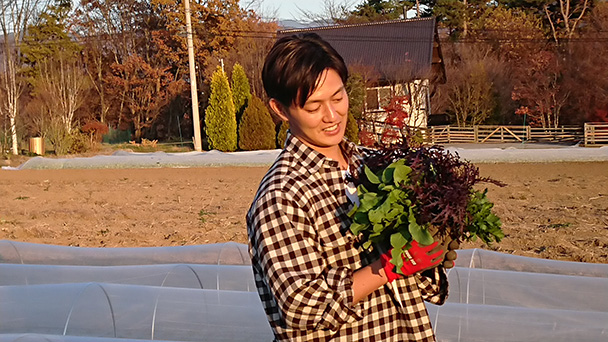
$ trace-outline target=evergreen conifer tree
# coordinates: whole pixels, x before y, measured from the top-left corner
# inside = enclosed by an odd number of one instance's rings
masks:
[[[365,82],[362,76],[357,73],[350,74],[345,86],[349,97],[349,103],[348,120],[345,135],[348,140],[355,143],[359,143],[359,133],[358,122],[362,117],[364,106],[366,93]]]
[[[237,147],[237,128],[235,110],[232,94],[227,76],[219,66],[212,76],[211,85],[211,92],[208,106],[205,112],[205,119],[206,131],[210,148],[222,151],[234,151]]]
[[[254,150],[275,149],[275,125],[271,117],[268,109],[265,105],[263,101],[254,95],[244,111],[239,128],[239,147],[243,150]]]
[[[284,147],[285,142],[287,134],[287,130],[289,129],[289,122],[285,121],[281,121],[280,127],[279,131],[277,135],[277,147],[281,149]]]
[[[233,68],[232,75],[232,83],[231,85],[233,100],[235,107],[237,120],[239,123],[244,111],[252,97],[249,81],[243,67],[238,63],[236,63]]]

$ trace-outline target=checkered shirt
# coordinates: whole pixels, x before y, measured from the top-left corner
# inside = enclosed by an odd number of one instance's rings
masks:
[[[348,230],[351,221],[347,214],[353,205],[346,196],[346,182],[337,162],[326,158],[288,133],[285,147],[263,179],[247,216],[249,247],[258,292],[277,341],[435,341],[434,335],[423,300],[442,305],[447,295],[447,282],[443,268],[438,267],[426,273],[405,277],[381,287],[357,303],[353,303],[353,272],[377,259],[361,248],[358,239]],[[351,170],[360,168],[364,157],[362,151],[353,144],[343,141],[341,147],[348,159]]]

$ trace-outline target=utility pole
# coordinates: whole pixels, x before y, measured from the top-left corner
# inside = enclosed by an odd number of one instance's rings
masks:
[[[194,131],[194,146],[195,150],[200,152],[202,151],[202,147],[199,112],[197,89],[197,82],[195,66],[193,42],[193,38],[191,22],[190,0],[184,0],[187,36],[188,56],[189,60],[190,82],[191,88],[192,108]]]

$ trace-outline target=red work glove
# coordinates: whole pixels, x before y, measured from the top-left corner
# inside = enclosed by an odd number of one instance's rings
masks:
[[[440,249],[434,251],[438,245],[437,241],[428,246],[420,246],[416,241],[412,241],[411,246],[407,251],[412,258],[408,258],[404,255],[402,256],[404,264],[400,271],[405,275],[412,275],[419,272],[439,265],[443,260],[444,254],[444,250]],[[396,267],[390,261],[392,257],[391,251],[390,251],[381,255],[381,259],[382,265],[389,282],[402,277],[402,275],[394,271]]]

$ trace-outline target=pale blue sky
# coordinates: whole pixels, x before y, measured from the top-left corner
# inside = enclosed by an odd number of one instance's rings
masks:
[[[324,7],[324,0],[261,0],[261,9],[263,16],[272,15],[276,10],[276,16],[280,19],[290,19],[301,20],[307,18],[303,18],[301,12],[297,9],[300,8],[305,11],[317,14],[323,13]],[[339,4],[350,4],[363,2],[353,0],[349,1],[339,0],[334,0],[334,3]],[[247,0],[241,0],[242,4]]]

